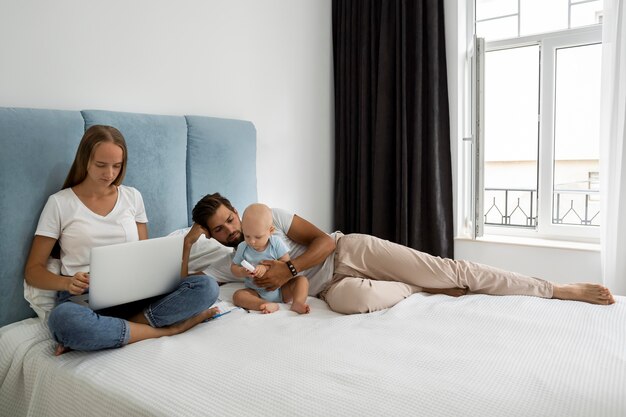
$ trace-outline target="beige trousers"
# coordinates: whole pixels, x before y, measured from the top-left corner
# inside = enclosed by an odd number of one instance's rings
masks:
[[[388,308],[423,288],[467,288],[469,292],[496,295],[526,295],[551,298],[553,293],[552,283],[540,279],[480,264],[465,261],[440,258],[397,244],[368,235],[358,234],[342,235],[338,233],[335,261],[334,275],[329,287],[320,294],[327,302],[332,310],[346,314],[370,312]]]

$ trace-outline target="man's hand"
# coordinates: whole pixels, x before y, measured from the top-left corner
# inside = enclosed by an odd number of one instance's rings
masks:
[[[199,239],[201,235],[203,235],[208,238],[210,238],[210,235],[205,228],[196,223],[194,223],[184,239],[185,241],[185,245],[191,246]]]
[[[293,278],[291,273],[285,262],[274,260],[265,260],[260,263],[268,268],[268,269],[262,277],[257,277],[253,280],[257,286],[264,288],[269,291],[275,290],[281,287]]]
[[[207,230],[198,224],[194,223],[189,231],[184,238],[182,259],[181,266],[181,279],[184,279],[190,276],[188,269],[188,265],[192,246],[197,242],[201,235],[205,235],[209,239],[210,235]]]

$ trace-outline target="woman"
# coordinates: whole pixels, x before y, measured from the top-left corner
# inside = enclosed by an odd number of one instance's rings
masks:
[[[85,293],[89,287],[89,256],[92,247],[148,239],[147,219],[141,194],[134,188],[122,185],[127,164],[127,147],[122,135],[115,127],[96,125],[86,131],[80,143],[73,163],[61,191],[50,196],[41,214],[25,269],[25,279],[31,285],[42,289],[59,291],[56,305],[49,317],[49,328],[58,345],[54,355],[59,355],[68,350],[95,350],[118,347],[141,340],[180,333],[213,316],[217,310],[208,308],[216,301],[219,289],[215,281],[205,276],[191,276],[181,280],[178,288],[169,294],[151,299],[98,311],[67,301],[71,296]],[[61,275],[49,272],[46,267],[47,261],[58,241],[60,247]]]

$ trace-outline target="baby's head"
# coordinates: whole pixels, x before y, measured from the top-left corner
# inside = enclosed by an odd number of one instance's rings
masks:
[[[274,229],[271,209],[267,205],[256,203],[250,205],[245,209],[241,223],[244,239],[249,246],[258,251],[264,250],[267,246],[269,238]]]

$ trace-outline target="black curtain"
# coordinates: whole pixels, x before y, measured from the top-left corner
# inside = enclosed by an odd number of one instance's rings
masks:
[[[453,257],[453,212],[448,98],[444,30],[443,1],[437,0],[333,0],[332,8],[335,98],[335,226],[345,233],[367,233],[443,257]]]

